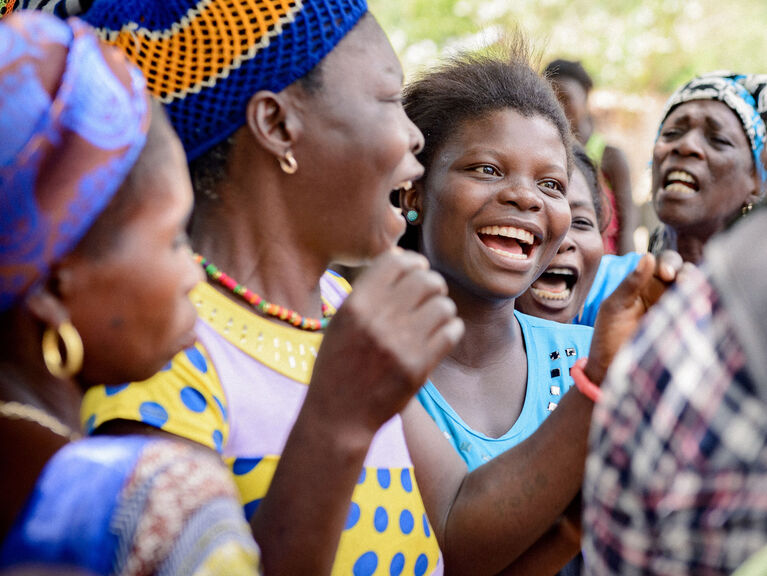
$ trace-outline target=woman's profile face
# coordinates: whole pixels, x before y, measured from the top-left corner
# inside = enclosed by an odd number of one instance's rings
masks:
[[[183,150],[177,138],[166,128],[163,134],[164,141],[153,147],[156,158],[139,157],[139,163],[151,161],[150,168],[144,167],[135,185],[143,188],[134,196],[135,206],[122,220],[114,244],[99,255],[86,255],[75,251],[69,258],[68,267],[73,287],[71,295],[65,302],[73,323],[82,336],[85,352],[82,380],[85,384],[114,384],[147,378],[159,370],[178,352],[194,343],[195,308],[187,296],[191,288],[203,278],[200,268],[193,261],[185,233],[185,226],[192,207],[192,193]]]
[[[663,123],[653,152],[652,183],[653,205],[660,220],[674,229],[706,239],[724,228],[749,200],[749,196],[758,194],[759,185],[749,143],[740,123],[732,110],[722,102],[705,100],[684,103],[672,110]]]
[[[401,101],[402,71],[398,60],[383,32],[372,16],[366,15],[322,62],[322,87],[314,94],[307,95],[304,107],[305,132],[295,151],[301,169],[311,176],[315,191],[304,203],[303,210],[311,219],[306,226],[316,226],[314,237],[319,239],[335,261],[352,264],[374,256],[392,247],[405,230],[405,223],[400,211],[394,208],[390,201],[391,191],[421,176],[422,168],[413,154],[422,148],[423,137],[405,113]]]
[[[509,108],[476,119],[465,121],[436,153],[422,186],[422,250],[433,266],[450,281],[479,296],[494,299],[513,298],[524,292],[551,260],[570,225],[570,213],[566,196],[568,182],[566,150],[559,132],[553,123],[541,116],[526,117]]]
[[[567,198],[571,213],[571,225],[555,256],[545,271],[515,303],[517,309],[527,314],[568,324],[578,315],[589,292],[604,252],[603,244],[591,191],[581,171],[577,169],[573,171],[567,194]]]

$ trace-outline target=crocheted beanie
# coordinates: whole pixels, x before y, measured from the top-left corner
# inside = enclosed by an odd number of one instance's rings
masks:
[[[246,105],[252,95],[260,90],[280,91],[312,70],[354,26],[367,10],[366,0],[95,0],[92,7],[81,17],[97,29],[102,38],[122,49],[145,74],[149,91],[165,104],[171,120],[185,148],[189,160],[196,158],[227,137],[244,124]]]

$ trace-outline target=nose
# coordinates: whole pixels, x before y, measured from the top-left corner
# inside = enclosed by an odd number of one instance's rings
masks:
[[[570,232],[568,232],[565,237],[562,241],[560,245],[557,254],[563,254],[568,252],[572,252],[576,250],[576,245],[571,236]]]
[[[676,153],[683,156],[691,156],[699,158],[702,158],[704,154],[703,141],[703,135],[697,130],[689,130],[672,141],[672,152]]]
[[[407,117],[408,128],[410,141],[410,149],[414,155],[418,155],[424,148],[425,140],[421,130]]]
[[[541,195],[534,182],[518,182],[505,185],[498,193],[498,201],[505,204],[514,206],[522,211],[528,211],[537,212],[543,209],[543,203]]]

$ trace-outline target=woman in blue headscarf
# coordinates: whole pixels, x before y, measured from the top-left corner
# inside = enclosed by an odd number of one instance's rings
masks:
[[[651,251],[668,248],[676,249],[686,261],[697,263],[701,260],[704,245],[714,235],[748,212],[764,198],[767,175],[764,164],[765,124],[760,112],[765,111],[760,81],[757,77],[730,73],[711,73],[694,78],[675,92],[667,103],[653,152],[652,173],[652,194],[654,210],[665,226],[651,241]]]
[[[202,277],[189,254],[184,229],[193,200],[182,149],[159,106],[150,103],[141,74],[115,50],[104,45],[77,19],[64,22],[42,14],[22,13],[0,23],[0,247],[0,468],[0,568],[32,573],[123,574],[257,574],[258,553],[236,499],[236,489],[217,458],[184,444],[140,436],[79,438],[78,412],[83,390],[99,382],[114,385],[155,373],[177,352],[194,342],[195,311],[187,294]]]

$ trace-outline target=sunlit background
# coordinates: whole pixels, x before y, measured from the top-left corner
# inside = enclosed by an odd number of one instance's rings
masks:
[[[633,196],[642,216],[643,228],[637,232],[637,249],[646,248],[646,234],[655,224],[649,201],[649,158],[664,101],[673,89],[696,74],[716,70],[767,73],[767,0],[369,0],[369,6],[389,35],[409,78],[449,51],[480,48],[492,44],[509,31],[521,28],[542,55],[541,67],[556,57],[580,60],[594,79],[595,89],[590,98],[597,129],[627,154],[631,166]]]

